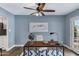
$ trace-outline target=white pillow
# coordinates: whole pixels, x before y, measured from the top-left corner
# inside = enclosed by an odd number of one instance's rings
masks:
[[[43,41],[43,35],[36,35],[36,40],[39,41]]]

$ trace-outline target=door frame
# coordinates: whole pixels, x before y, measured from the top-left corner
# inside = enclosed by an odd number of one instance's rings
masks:
[[[74,48],[73,44],[74,40],[74,22],[77,18],[78,20],[79,15],[77,16],[71,17],[70,20],[70,47],[73,48]]]
[[[6,23],[6,35],[2,35],[5,36],[6,36],[6,40],[7,42],[4,41],[4,42],[6,45],[4,50],[7,50],[8,48],[8,18],[5,16],[0,16],[2,18],[2,22],[7,22]],[[4,21],[4,20],[5,20],[6,21]]]

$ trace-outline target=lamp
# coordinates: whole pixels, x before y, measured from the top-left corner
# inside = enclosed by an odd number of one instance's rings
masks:
[[[56,34],[58,43],[63,44],[63,41],[59,41],[59,36],[57,32],[50,32],[50,35]]]
[[[31,33],[28,35],[28,39],[32,41],[34,40],[34,35],[35,34]]]

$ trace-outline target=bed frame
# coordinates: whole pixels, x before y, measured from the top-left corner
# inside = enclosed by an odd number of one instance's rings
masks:
[[[36,54],[35,56],[41,56],[40,53],[40,52],[39,48],[43,47],[41,48],[46,48],[47,47],[46,51],[49,51],[48,47],[49,48],[55,48],[56,52],[56,55],[54,56],[58,56],[58,53],[59,49],[62,49],[63,52],[62,53],[63,57],[64,55],[64,46],[59,44],[56,42],[50,42],[46,43],[42,41],[34,41],[32,42],[30,41],[26,43],[23,47],[23,56],[27,55],[26,54],[26,49],[28,51],[27,56],[31,56],[29,54],[30,51],[34,49],[34,50]],[[46,56],[48,56],[47,53],[49,52],[46,52]]]

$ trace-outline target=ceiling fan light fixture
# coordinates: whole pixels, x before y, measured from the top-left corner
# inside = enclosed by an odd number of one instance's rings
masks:
[[[39,16],[43,16],[39,11],[38,15],[39,13]]]
[[[35,14],[37,15],[35,16],[43,16],[40,12]]]
[[[34,15],[39,16],[39,14],[37,13]]]
[[[36,16],[44,16],[39,12],[35,13],[31,14],[31,15]]]

